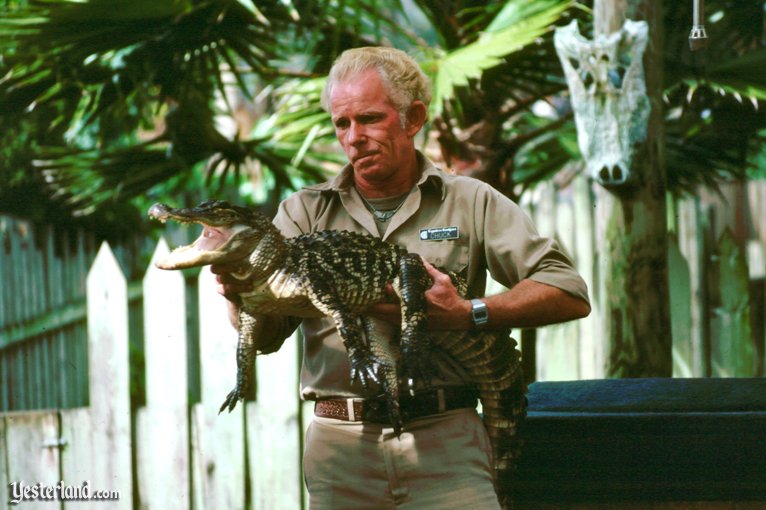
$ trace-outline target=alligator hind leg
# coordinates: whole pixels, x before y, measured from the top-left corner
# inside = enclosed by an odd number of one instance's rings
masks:
[[[413,254],[406,254],[401,258],[399,275],[393,282],[394,289],[401,301],[402,321],[401,353],[400,360],[400,373],[412,388],[414,381],[419,380],[428,386],[435,373],[433,367],[431,357],[431,347],[427,332],[427,317],[425,292],[432,285],[432,280],[424,266],[420,256]]]

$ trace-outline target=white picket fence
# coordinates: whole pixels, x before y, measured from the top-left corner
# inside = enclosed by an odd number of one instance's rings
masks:
[[[120,500],[99,502],[99,508],[297,510],[305,507],[301,469],[302,439],[311,411],[298,397],[299,340],[289,338],[279,352],[257,360],[257,399],[218,416],[218,408],[235,381],[236,332],[228,322],[225,300],[215,292],[213,275],[205,268],[198,279],[199,345],[189,346],[187,298],[187,280],[182,272],[157,270],[151,263],[143,280],[146,403],[131,414],[130,377],[129,350],[128,284],[110,248],[102,245],[87,276],[88,371],[89,405],[83,408],[0,413],[0,505],[11,500],[12,483],[81,485],[86,480],[91,490],[119,491]],[[750,343],[747,283],[764,286],[766,244],[766,182],[748,183],[747,192],[752,230],[739,236],[748,239],[746,254],[720,233],[737,223],[743,203],[733,199],[712,208],[713,198],[702,196],[682,201],[677,205],[674,241],[670,243],[674,370],[676,377],[704,376],[706,359],[712,376],[753,376],[752,366],[763,365],[763,339]],[[593,379],[603,377],[605,352],[599,308],[599,254],[603,252],[597,200],[587,181],[577,179],[569,187],[541,186],[524,205],[543,234],[557,236],[591,289],[595,309],[588,319],[540,329],[537,338],[537,380]],[[28,362],[22,355],[4,363],[24,377],[8,378],[10,388],[34,387],[58,358],[52,356],[37,370],[13,368]],[[200,399],[190,398],[190,352],[199,348]],[[91,506],[88,502],[63,501],[63,509]],[[163,240],[156,248],[155,258],[169,251]],[[23,285],[3,294],[6,304]],[[752,314],[763,317],[763,299]],[[705,215],[715,210],[719,217],[713,221]],[[20,342],[14,335],[6,333],[6,341]]]
[[[143,282],[144,297],[146,402],[132,419],[130,410],[128,350],[128,301],[126,281],[108,245],[103,244],[87,278],[89,382],[90,406],[68,410],[6,413],[0,416],[0,458],[9,460],[0,472],[0,502],[13,500],[13,483],[81,486],[85,480],[92,491],[119,491],[119,500],[99,501],[99,508],[176,510],[201,509],[300,509],[304,499],[301,480],[302,405],[298,398],[298,342],[288,338],[282,350],[257,365],[258,392],[256,401],[219,415],[218,408],[235,383],[236,332],[227,320],[225,300],[215,292],[213,275],[206,269],[201,272],[198,283],[200,332],[201,402],[189,405],[188,384],[185,281],[182,273],[149,267]],[[91,506],[93,502],[63,500],[63,509]],[[155,250],[155,258],[169,251],[163,240]]]

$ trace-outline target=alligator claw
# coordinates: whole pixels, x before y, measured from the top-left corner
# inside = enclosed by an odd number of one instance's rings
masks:
[[[238,384],[227,396],[225,400],[221,406],[218,414],[221,414],[224,410],[228,408],[228,412],[231,413],[239,400],[244,400],[244,395],[240,392],[240,388]]]
[[[379,373],[379,369],[376,364],[369,366],[364,366],[357,368],[352,362],[351,377],[352,382],[358,381],[362,386],[365,393],[369,393],[374,386],[380,384],[381,380]]]
[[[351,368],[351,379],[353,383],[359,380],[366,394],[373,390],[374,386],[379,385],[383,383],[383,371],[385,364],[379,359],[370,353],[359,353],[358,352],[349,356]]]

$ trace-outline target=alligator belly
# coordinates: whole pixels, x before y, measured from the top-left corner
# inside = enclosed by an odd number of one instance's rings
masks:
[[[305,296],[294,296],[278,298],[267,292],[258,292],[260,293],[240,294],[243,300],[243,306],[246,311],[255,315],[279,315],[306,318],[316,318],[324,316],[321,312],[315,308],[309,299]]]

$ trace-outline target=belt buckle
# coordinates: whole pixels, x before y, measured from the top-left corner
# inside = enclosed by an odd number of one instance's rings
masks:
[[[359,421],[356,418],[356,414],[354,408],[354,399],[352,398],[347,398],[346,400],[348,419],[348,421],[353,422]]]

